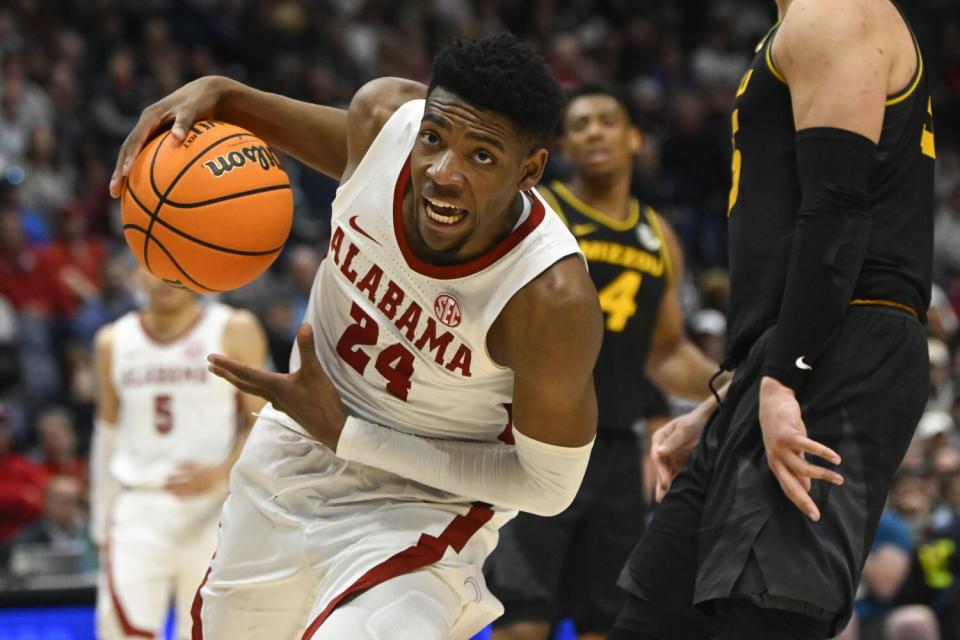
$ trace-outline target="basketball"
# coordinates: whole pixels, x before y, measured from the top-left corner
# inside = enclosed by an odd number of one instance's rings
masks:
[[[278,256],[291,229],[293,204],[288,176],[267,144],[240,127],[217,121],[200,121],[193,126],[182,144],[173,146],[168,130],[147,143],[133,164],[121,200],[121,218],[124,237],[137,260],[154,275],[170,284],[206,294],[228,291],[249,283],[266,270]]]

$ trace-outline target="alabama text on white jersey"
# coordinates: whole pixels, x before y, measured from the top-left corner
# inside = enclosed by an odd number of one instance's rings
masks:
[[[213,303],[204,306],[196,322],[184,335],[169,342],[160,342],[149,335],[138,312],[130,312],[114,323],[111,371],[112,381],[120,400],[117,447],[110,466],[111,472],[122,485],[135,488],[157,488],[162,486],[180,463],[190,461],[202,464],[215,464],[225,459],[233,447],[240,415],[240,395],[230,384],[209,372],[206,358],[209,353],[222,353],[224,327],[233,310],[224,305]]]
[[[409,250],[402,228],[402,202],[410,177],[409,157],[418,133],[425,101],[416,99],[400,107],[381,130],[350,179],[339,188],[333,207],[330,247],[316,277],[305,318],[314,328],[319,358],[350,413],[371,421],[420,436],[491,442],[511,440],[509,432],[514,372],[494,362],[486,350],[487,332],[513,294],[560,259],[579,252],[576,241],[559,218],[533,190],[523,194],[526,209],[512,232],[486,253],[467,263],[443,266],[424,263]],[[299,425],[269,407],[265,415],[297,430]],[[291,371],[300,367],[297,349],[292,350]]]

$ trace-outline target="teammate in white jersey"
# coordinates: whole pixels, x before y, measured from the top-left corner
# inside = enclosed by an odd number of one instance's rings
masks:
[[[128,163],[151,130],[172,119],[175,140],[197,119],[215,116],[235,123],[342,182],[333,205],[331,244],[317,275],[289,375],[266,373],[219,355],[211,358],[211,370],[245,391],[269,399],[231,476],[216,558],[194,605],[195,637],[214,639],[466,639],[503,612],[499,602],[486,590],[480,566],[497,542],[497,529],[520,510],[553,515],[569,505],[583,476],[596,428],[596,404],[591,376],[602,333],[597,297],[574,239],[534,190],[548,156],[543,145],[563,107],[563,93],[539,56],[508,34],[448,45],[435,58],[430,87],[399,79],[376,79],[356,93],[347,112],[266,94],[222,78],[201,78],[147,109],[122,149],[112,189],[118,195]]]
[[[92,470],[92,537],[101,549],[101,576],[97,604],[98,637],[104,640],[127,638],[159,638],[173,601],[176,611],[176,638],[190,638],[190,606],[215,548],[218,519],[226,491],[226,478],[246,439],[248,416],[263,405],[262,399],[242,393],[207,371],[206,356],[212,352],[226,353],[253,366],[264,366],[266,349],[264,333],[252,314],[215,303],[200,305],[192,292],[170,286],[141,269],[140,280],[148,299],[143,312],[131,312],[98,332],[95,349],[98,397]]]

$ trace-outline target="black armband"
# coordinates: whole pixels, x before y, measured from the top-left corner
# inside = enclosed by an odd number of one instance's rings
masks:
[[[830,337],[845,315],[867,250],[870,230],[868,183],[876,146],[872,141],[856,133],[836,128],[812,128],[797,132],[797,166],[802,198],[793,237],[779,319],[764,364],[763,373],[798,391],[809,377]]]

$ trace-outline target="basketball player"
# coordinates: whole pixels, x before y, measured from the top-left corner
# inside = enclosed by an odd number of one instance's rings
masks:
[[[721,408],[705,424],[698,414],[656,443],[666,478],[703,433],[627,565],[620,582],[631,595],[612,638],[707,638],[698,610],[712,615],[719,638],[819,639],[835,635],[849,619],[854,592],[894,474],[922,412],[927,394],[928,363],[923,321],[931,290],[934,143],[927,72],[910,28],[891,0],[778,0],[781,21],[763,41],[739,88],[733,113],[733,184],[730,196],[731,296],[728,367],[737,367]]]
[[[591,376],[603,331],[597,298],[574,238],[534,191],[548,155],[543,143],[560,114],[564,96],[542,59],[508,33],[482,39],[457,41],[441,49],[434,61],[430,86],[387,77],[368,84],[354,96],[345,119],[329,108],[313,107],[216,79],[188,85],[147,110],[117,161],[121,171],[153,123],[173,119],[179,128],[213,112],[234,120],[268,141],[337,176],[341,182],[333,207],[331,242],[318,273],[287,375],[266,373],[222,356],[211,356],[211,370],[246,391],[269,399],[231,476],[216,557],[194,607],[196,637],[243,639],[466,639],[502,613],[502,606],[486,589],[480,566],[497,541],[497,530],[519,510],[556,515],[573,500],[588,460],[596,427],[596,403]],[[346,131],[346,163],[339,147]]]
[[[645,508],[639,450],[633,424],[653,410],[647,403],[645,370],[656,385],[671,395],[702,399],[709,395],[709,380],[717,368],[684,335],[682,314],[677,288],[682,275],[683,257],[673,230],[658,214],[629,195],[634,157],[640,151],[641,134],[631,120],[626,102],[612,89],[598,85],[581,87],[571,95],[562,119],[562,150],[574,169],[570,180],[540,187],[539,191],[568,224],[587,260],[605,319],[604,337],[594,376],[599,411],[598,434],[583,483],[571,507],[552,519],[523,513],[503,530],[500,543],[490,559],[491,586],[507,610],[495,629],[494,638],[525,640],[546,639],[553,621],[572,616],[581,638],[602,638],[611,628],[624,598],[615,583],[626,558],[642,532]]]
[[[172,600],[176,610],[176,638],[190,638],[190,606],[215,548],[218,519],[226,491],[226,479],[247,435],[248,416],[263,404],[258,397],[239,394],[234,388],[207,371],[206,355],[220,351],[253,366],[264,366],[266,337],[252,314],[213,303],[200,306],[194,293],[167,285],[141,268],[139,279],[147,298],[143,312],[131,312],[100,330],[95,341],[95,368],[98,381],[98,398],[93,450],[92,537],[101,549],[101,577],[97,606],[98,637],[105,640],[135,637],[160,638]]]

